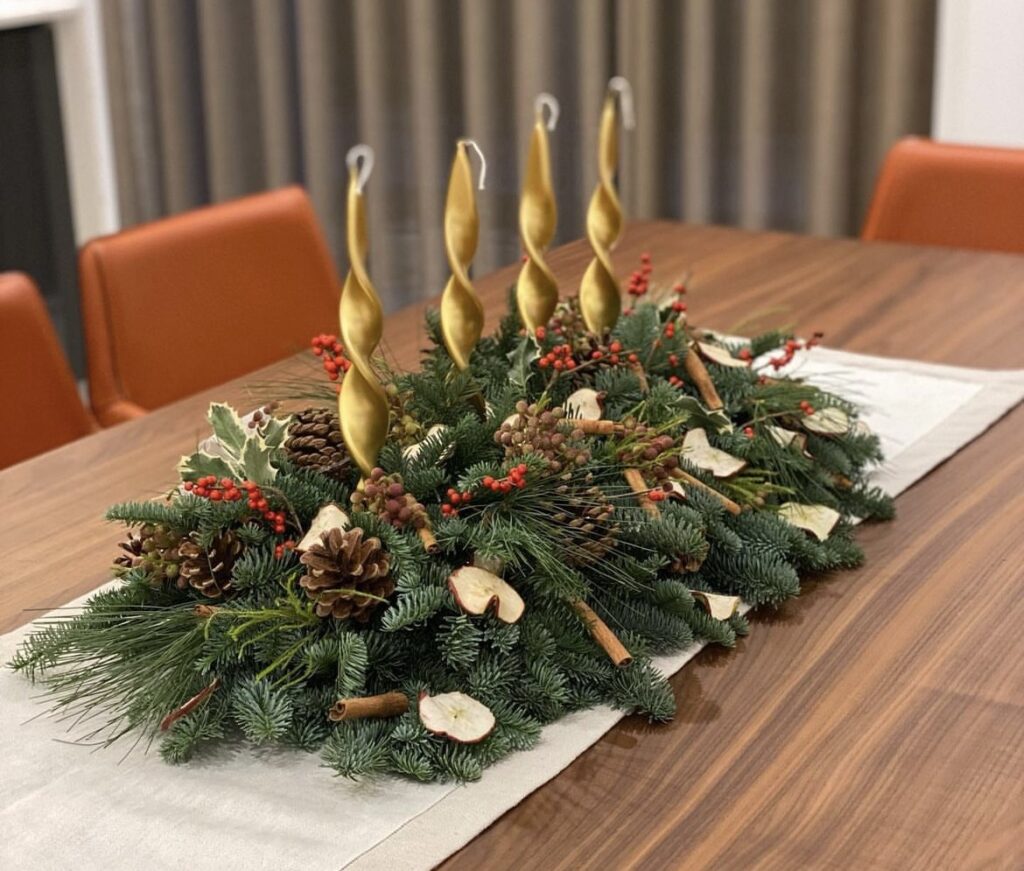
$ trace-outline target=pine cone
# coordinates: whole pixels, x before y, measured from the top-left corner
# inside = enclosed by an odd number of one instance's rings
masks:
[[[193,538],[184,539],[179,547],[178,552],[181,559],[179,587],[189,585],[208,598],[217,599],[231,592],[231,575],[233,566],[244,546],[232,532],[226,531],[215,537],[210,548],[205,548]]]
[[[284,444],[284,448],[291,462],[299,467],[313,469],[335,479],[342,479],[352,465],[343,441],[337,414],[328,409],[318,408],[308,408],[294,415]]]
[[[570,475],[563,475],[564,483],[558,486],[555,492],[560,497],[568,497],[565,503],[557,502],[559,509],[552,517],[552,522],[565,525],[566,558],[568,563],[576,565],[587,565],[599,560],[614,548],[620,529],[614,518],[614,505],[599,486],[593,484],[593,475],[588,475],[581,481],[574,481]]]
[[[357,528],[345,531],[335,528],[323,533],[320,543],[314,544],[302,555],[300,560],[307,570],[300,582],[310,599],[315,600],[315,610],[319,617],[349,618],[366,623],[380,602],[370,596],[385,598],[393,592],[394,584],[388,574],[389,558],[378,538],[363,539],[363,529]]]
[[[178,551],[181,543],[181,536],[169,527],[161,524],[143,524],[136,535],[130,531],[126,540],[120,543],[120,547],[123,552],[114,561],[115,566],[124,570],[141,567],[147,572],[154,587],[162,586],[165,582],[174,581],[181,587],[186,585],[179,579],[179,567],[180,559]]]

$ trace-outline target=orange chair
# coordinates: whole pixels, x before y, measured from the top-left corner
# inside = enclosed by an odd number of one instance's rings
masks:
[[[910,136],[900,141],[890,150],[880,174],[862,234],[864,240],[880,240],[1017,253],[1024,253],[1024,150],[944,144]]]
[[[310,337],[336,325],[340,283],[307,194],[295,186],[182,214],[91,241],[80,253],[82,309],[93,410],[103,426],[112,425],[279,360],[307,346]]]
[[[0,469],[71,441],[91,432],[97,427],[80,400],[74,379],[55,334],[45,305],[33,281],[23,273],[0,273],[0,394],[3,398],[3,412],[0,430]]]

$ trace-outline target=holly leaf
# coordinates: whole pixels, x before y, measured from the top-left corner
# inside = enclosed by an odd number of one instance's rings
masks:
[[[271,463],[273,449],[268,447],[261,437],[257,436],[247,439],[241,457],[241,464],[246,478],[260,485],[267,485],[272,484],[276,477],[277,472]]]
[[[722,411],[709,411],[694,397],[686,396],[680,398],[680,403],[685,419],[688,428],[703,428],[718,433],[730,432],[734,429],[727,415]]]
[[[210,406],[208,417],[214,433],[218,441],[228,453],[236,457],[240,456],[248,440],[246,429],[239,416],[230,406],[222,403],[215,403]]]
[[[182,480],[195,480],[208,475],[212,475],[219,479],[224,477],[231,478],[239,477],[236,468],[224,459],[198,450],[190,456],[183,456],[179,464],[179,472]]]
[[[507,355],[510,362],[509,379],[512,384],[519,389],[525,391],[531,372],[530,366],[539,356],[539,349],[533,339],[527,336],[521,339],[517,347]]]
[[[271,448],[277,448],[282,445],[286,437],[288,428],[293,418],[290,415],[284,418],[270,417],[262,428],[262,436],[267,446]]]

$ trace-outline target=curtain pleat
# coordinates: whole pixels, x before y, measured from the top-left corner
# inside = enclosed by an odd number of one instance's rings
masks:
[[[936,0],[102,0],[122,215],[126,225],[295,181],[307,186],[340,268],[344,270],[344,154],[357,141],[374,146],[377,164],[368,189],[373,275],[387,309],[438,293],[447,279],[442,220],[448,173],[457,137],[475,137],[488,158],[487,189],[479,195],[480,241],[474,267],[477,275],[518,259],[518,197],[535,96],[545,89],[560,99],[562,114],[551,140],[554,184],[559,208],[558,242],[582,236],[587,202],[596,180],[596,131],[608,77],[625,74],[635,88],[637,130],[621,133],[620,191],[628,217],[661,217],[828,234],[856,233],[884,152],[902,134],[929,130]]]

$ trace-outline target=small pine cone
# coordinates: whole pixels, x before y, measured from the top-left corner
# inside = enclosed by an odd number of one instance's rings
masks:
[[[322,534],[320,543],[314,544],[301,556],[300,561],[306,568],[306,574],[300,579],[300,585],[314,602],[317,616],[368,622],[380,602],[394,591],[394,583],[389,575],[389,557],[378,538],[363,539],[363,530],[359,528],[344,530],[334,528]]]
[[[178,552],[182,537],[169,527],[162,524],[143,524],[136,535],[130,531],[126,540],[120,543],[121,553],[114,561],[114,566],[123,571],[135,568],[143,568],[149,577],[151,584],[155,587],[160,587],[166,582],[178,582],[180,557]]]
[[[232,569],[243,548],[241,541],[230,531],[225,531],[216,537],[209,548],[204,548],[193,537],[183,540],[178,550],[181,561],[179,569],[179,587],[190,586],[208,598],[214,599],[221,598],[232,591],[231,580]]]
[[[317,408],[308,408],[294,415],[284,445],[289,460],[298,467],[313,469],[335,479],[344,478],[351,465],[350,459],[345,447],[337,414],[329,409]]]

